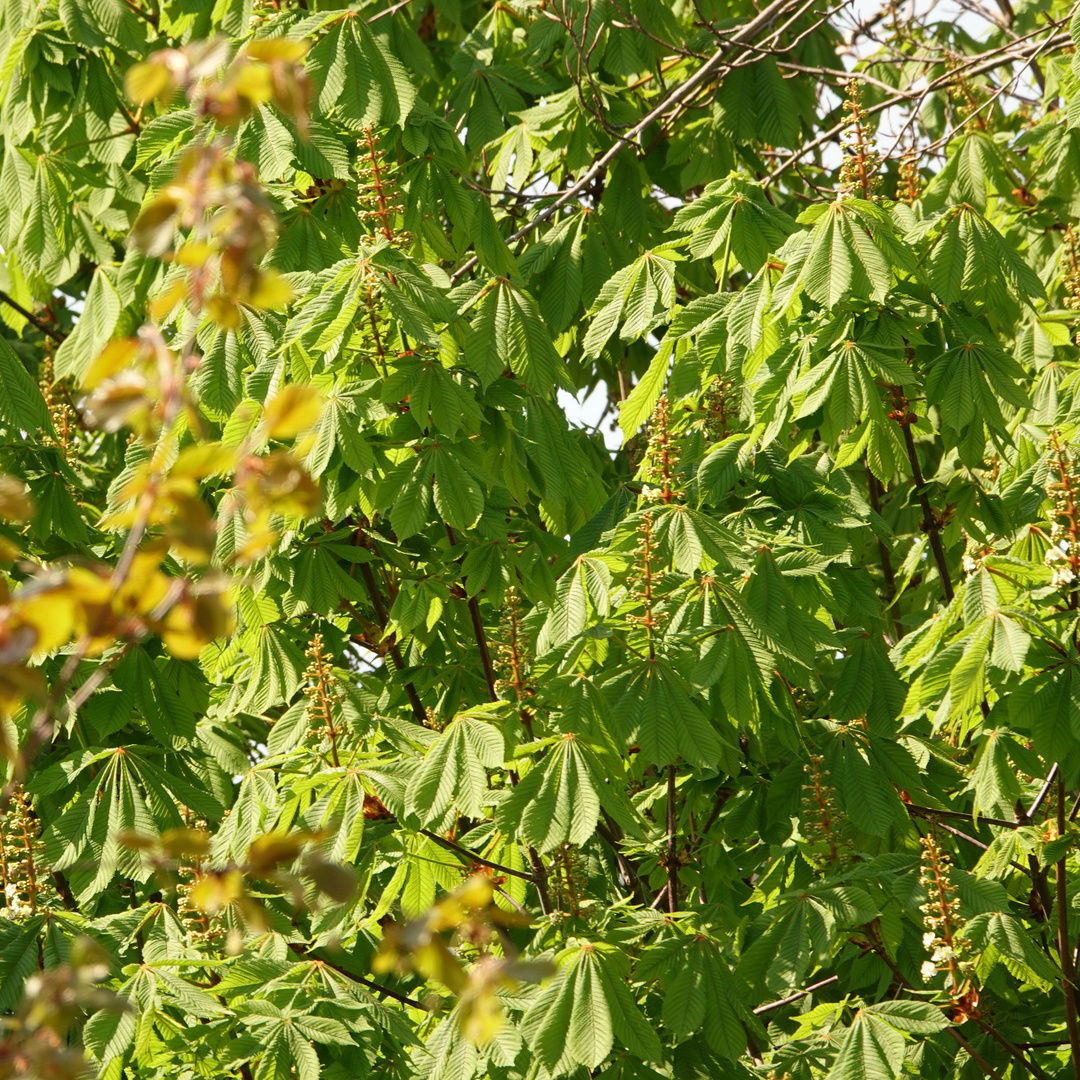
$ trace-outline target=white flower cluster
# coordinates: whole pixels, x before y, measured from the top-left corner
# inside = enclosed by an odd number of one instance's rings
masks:
[[[4,889],[7,906],[7,913],[10,918],[23,918],[32,914],[33,910],[30,904],[21,897],[18,886],[14,883],[9,883]]]
[[[1070,585],[1077,579],[1069,559],[1068,541],[1062,540],[1057,544],[1051,546],[1044,557],[1044,563],[1053,568],[1052,582],[1055,587],[1060,588]]]

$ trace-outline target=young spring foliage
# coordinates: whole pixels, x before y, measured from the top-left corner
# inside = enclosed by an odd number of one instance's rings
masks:
[[[429,4],[323,0],[7,0],[0,21],[0,1077],[487,1080],[768,1078],[854,1080],[1080,1077],[1076,960],[1080,935],[1080,250],[1080,21],[1068,5],[1000,2],[1000,13],[837,8],[814,0],[497,0]],[[589,427],[568,395],[608,405]]]

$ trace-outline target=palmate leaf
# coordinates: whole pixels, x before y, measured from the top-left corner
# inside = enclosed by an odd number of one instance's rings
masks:
[[[944,304],[951,305],[963,297],[991,307],[1008,301],[1010,293],[1027,303],[1046,296],[1044,287],[1036,274],[990,222],[972,206],[965,204],[948,212],[943,227],[930,253],[929,272],[930,283]]]
[[[21,999],[25,980],[36,970],[38,961],[38,937],[45,920],[45,915],[34,916],[20,924],[6,918],[0,925],[0,1009],[12,1010]]]
[[[441,446],[430,454],[433,467],[433,495],[436,510],[449,525],[459,531],[467,531],[474,527],[484,511],[485,500],[482,488],[449,449]]]
[[[672,223],[672,232],[689,233],[689,250],[695,258],[721,255],[728,248],[740,265],[753,274],[757,273],[772,251],[778,250],[797,227],[787,215],[777,210],[766,198],[760,186],[748,183],[742,177],[735,175],[725,180],[709,184],[698,197],[679,209]]]
[[[650,660],[639,667],[627,678],[614,681],[618,695],[613,702],[613,713],[628,743],[638,742],[642,761],[657,766],[675,764],[680,757],[691,764],[703,767],[719,767],[724,751],[721,738],[716,729],[692,701],[681,678],[668,664],[660,660]]]
[[[532,298],[505,279],[498,279],[480,301],[465,343],[465,362],[480,376],[482,385],[486,386],[508,369],[521,376],[539,393],[547,393],[553,384],[570,388],[563,371],[562,361],[555,349]]]
[[[904,1035],[875,1015],[861,1010],[846,1032],[827,1080],[896,1080],[902,1069],[905,1052]]]
[[[796,895],[787,894],[780,897],[778,903],[760,916],[757,924],[761,934],[742,952],[737,970],[739,976],[762,999],[769,992],[785,986],[803,985],[812,971],[827,960],[835,944],[845,932],[869,922],[879,914],[879,907],[865,890],[855,887],[829,888],[814,887]]]
[[[582,345],[587,355],[598,356],[616,329],[621,325],[620,338],[626,342],[642,336],[669,317],[675,305],[676,287],[672,252],[664,248],[646,253],[621,270],[604,285],[589,311],[593,317]]]
[[[253,647],[250,653],[251,663],[251,680],[237,688],[244,692],[238,694],[238,707],[258,713],[266,710],[269,706],[288,701],[297,690],[304,665],[300,651],[288,636],[277,632],[267,624],[255,631]]]
[[[472,434],[479,425],[480,410],[475,400],[455,377],[439,364],[407,359],[398,364],[395,371],[384,382],[382,388],[383,401],[388,405],[395,402],[407,402],[409,415],[422,433],[433,425],[444,435],[453,436],[463,430]]]
[[[167,746],[189,741],[195,734],[196,718],[191,708],[162,677],[158,665],[139,647],[129,652],[117,666],[113,674],[113,681],[137,707],[154,737]]]
[[[1021,923],[1005,913],[993,912],[977,915],[965,925],[964,935],[974,949],[980,952],[977,968],[980,977],[985,978],[996,964],[1002,964],[1017,978],[1045,988],[1060,978],[1060,971],[1030,937]]]
[[[950,314],[945,321],[949,347],[933,363],[928,370],[925,387],[928,400],[940,408],[944,420],[956,433],[977,419],[1001,435],[1005,435],[1006,427],[1001,408],[1001,401],[1018,410],[1031,404],[1023,387],[1025,376],[1017,361],[1007,354],[981,321],[960,314]]]
[[[927,209],[937,209],[946,205],[969,204],[981,213],[986,209],[988,194],[1007,194],[1013,186],[1006,153],[990,134],[976,128],[970,130],[957,141],[944,166],[927,187],[923,201]]]
[[[1006,745],[1007,736],[1002,731],[987,731],[982,739],[976,754],[971,781],[975,794],[973,814],[976,819],[984,812],[994,816],[1008,816],[1014,813],[1020,796],[1020,786],[1015,769],[1008,756]]]
[[[718,126],[739,143],[751,143],[759,139],[778,146],[793,146],[798,136],[799,124],[799,110],[795,94],[790,83],[781,74],[772,58],[765,58],[762,62],[745,68],[735,68],[724,81],[718,99]]]
[[[318,100],[320,109],[335,116],[351,128],[363,129],[374,124],[387,125],[403,123],[413,105],[415,92],[405,70],[390,50],[385,39],[375,36],[362,20],[338,17],[312,50],[308,60],[308,69],[320,88]]]
[[[0,420],[12,433],[21,432],[35,440],[44,435],[52,434],[52,422],[40,390],[25,368],[22,362],[5,339],[0,336]]]
[[[528,1010],[522,1022],[522,1033],[543,1065],[550,1070],[580,1064],[594,1070],[604,1061],[614,1045],[618,1044],[642,1060],[659,1061],[662,1055],[659,1038],[643,1016],[626,983],[627,965],[623,956],[614,946],[589,942],[568,950],[560,958],[565,965],[559,975]]]
[[[665,987],[662,1016],[665,1026],[676,1035],[685,1036],[700,1030],[713,1051],[722,1057],[737,1061],[746,1051],[748,1030],[760,1037],[759,1022],[748,1006],[749,990],[730,970],[717,943],[701,934],[688,937],[674,937],[649,949],[636,966],[635,975],[643,980],[663,979]]]
[[[889,212],[880,205],[848,197],[827,205],[818,204],[805,211],[799,220],[815,226],[793,253],[776,290],[774,302],[778,310],[787,311],[801,292],[826,308],[832,308],[847,298],[881,302],[898,271],[912,273],[914,268],[910,255],[900,242]]]
[[[100,267],[95,272],[86,296],[82,313],[73,332],[64,340],[58,349],[55,360],[55,372],[58,377],[71,377],[78,383],[90,365],[112,337],[124,305],[121,297],[107,271]]]
[[[330,829],[330,836],[324,847],[324,853],[327,859],[334,862],[354,864],[360,858],[365,824],[364,807],[366,792],[357,770],[351,770],[343,776],[335,778],[317,798],[305,814],[305,819],[313,830]]]
[[[633,821],[633,811],[617,786],[613,785],[612,768],[604,763],[603,753],[582,738],[568,733],[556,741],[542,760],[535,764],[498,808],[496,818],[505,833],[518,835],[543,854],[564,844],[583,845],[592,837],[603,808],[617,821],[625,825]]]
[[[439,820],[452,805],[463,817],[482,818],[488,789],[486,769],[501,766],[504,756],[503,736],[497,727],[476,715],[465,713],[455,718],[427,754],[408,788],[406,803],[407,812],[416,815],[424,825]]]

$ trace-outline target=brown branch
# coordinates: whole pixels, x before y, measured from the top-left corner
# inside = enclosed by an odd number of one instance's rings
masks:
[[[942,830],[984,851],[988,850],[989,846],[976,838],[953,827],[937,819],[938,811],[932,809],[904,803],[911,816],[928,820],[933,820],[935,828]],[[1010,860],[1010,864],[1014,869],[1032,877],[1037,887],[1039,874],[1037,862],[1033,861],[1032,869],[1026,868],[1014,860]],[[1015,827],[1015,823],[1006,823],[1011,827]]]
[[[784,998],[759,1006],[752,1010],[755,1015],[761,1015],[794,1002],[808,995],[817,990],[833,984],[839,981],[839,976],[834,975],[815,983]]]
[[[884,583],[884,599],[893,625],[894,643],[904,635],[896,610],[893,605],[896,597],[896,585],[890,550],[884,539],[879,536],[877,542]],[[881,518],[881,501],[883,489],[880,481],[867,464],[866,471],[871,508],[877,516]]]
[[[1017,826],[1030,824],[1041,805],[1047,796],[1060,772],[1059,764],[1055,762],[1051,768],[1043,785],[1029,809],[1017,813]]]
[[[4,291],[0,290],[0,301],[6,304],[21,315],[38,330],[58,343],[62,343],[67,337],[66,333],[56,328],[50,326],[25,308]]]
[[[478,602],[475,596],[469,598],[466,578],[462,576],[462,586],[466,594],[469,614],[482,665],[490,701],[494,703],[499,700],[493,666]],[[451,546],[456,546],[457,540],[455,532],[449,523],[444,522],[445,530]],[[464,560],[464,555],[456,561],[460,565]]]
[[[906,808],[912,816],[925,817],[942,817],[973,821],[973,814],[969,812],[939,809],[911,803],[905,803]],[[977,818],[977,823],[1013,829],[1018,828],[1027,823],[1019,820],[1010,821],[1003,819],[981,816]]]
[[[671,108],[676,106],[722,72],[725,61],[730,53],[770,26],[793,6],[792,0],[776,0],[732,34],[722,46],[695,73],[665,96],[662,101],[626,132],[625,140],[635,140]],[[610,148],[597,158],[581,177],[554,202],[508,238],[507,243],[512,243],[526,236],[554,214],[559,209],[586,191],[592,183],[614,160],[625,147],[625,143],[617,141]],[[478,258],[474,255],[453,273],[452,280],[456,282],[477,264]]]
[[[940,527],[933,513],[925,488],[925,484],[910,424],[906,422],[900,422],[915,489],[923,514],[923,530],[927,535],[939,574],[946,603],[951,603],[955,595],[952,585],[947,562],[940,536]]]
[[[534,884],[536,879],[531,875],[524,872],[487,859],[477,854],[449,839],[426,829],[421,829],[417,831],[434,842],[456,854],[469,863],[476,863],[509,875],[514,876]]]
[[[385,634],[388,621],[388,613],[371,568],[367,563],[359,562],[360,572],[377,618],[381,632]],[[403,680],[403,686],[417,723],[423,725],[427,724],[427,713],[413,683],[409,680]],[[387,644],[387,651],[398,673],[404,671],[406,665],[396,642],[391,640]],[[354,545],[360,546],[360,533],[358,528],[353,537]]]
[[[1022,63],[1031,59],[1031,54],[1036,54],[1047,48],[1069,45],[1071,40],[1067,33],[1056,34],[1029,49],[1028,53],[1015,51],[1015,45],[1024,43],[1041,31],[1035,31],[1010,43],[972,58],[963,66],[946,72],[930,81],[911,104],[913,116],[919,114],[922,104],[929,95],[948,86],[958,77],[971,77],[1010,63]],[[775,182],[796,161],[833,140],[847,128],[849,122],[845,119],[785,156],[766,178],[766,186]],[[867,108],[867,116],[874,116],[912,99],[909,91],[899,91]],[[1053,23],[1055,29],[1062,24]],[[899,144],[899,135],[895,145]]]
[[[551,900],[548,885],[547,871],[539,854],[533,846],[529,844],[527,851],[533,872],[532,881],[537,891],[539,904],[542,912],[545,916],[550,914],[554,910]]]
[[[1080,1080],[1080,1029],[1078,1025],[1076,992],[1072,951],[1068,925],[1067,856],[1063,855],[1056,867],[1056,899],[1059,961],[1062,972],[1061,982],[1065,1004],[1066,1025],[1071,1049],[1071,1057],[1074,1076]],[[1064,836],[1066,827],[1065,812],[1065,793],[1064,778],[1059,774],[1057,780],[1057,820],[1058,836]]]
[[[667,770],[667,881],[668,907],[669,913],[675,913],[678,909],[678,873],[676,781],[674,765],[668,765]]]
[[[598,822],[596,829],[598,835],[611,847],[620,871],[627,881],[635,901],[640,904],[645,904],[645,895],[637,869],[626,857],[622,852],[619,845],[622,838],[621,831],[617,824],[606,812],[602,810],[603,822]]]
[[[78,902],[75,899],[65,875],[60,871],[51,871],[51,876],[58,894],[65,908],[70,911],[79,912]]]
[[[372,980],[349,971],[330,961],[317,956],[302,944],[295,942],[289,942],[289,948],[304,960],[324,965],[349,979],[413,1008],[424,1009],[424,1005],[414,999]]]

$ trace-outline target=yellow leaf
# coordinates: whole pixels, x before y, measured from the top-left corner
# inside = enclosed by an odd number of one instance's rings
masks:
[[[170,653],[179,659],[196,659],[207,644],[216,639],[228,637],[235,631],[235,619],[232,608],[222,596],[214,594],[201,594],[174,605],[169,611],[160,630],[162,641]]]
[[[238,472],[238,482],[243,488],[248,504],[256,519],[249,528],[249,535],[254,537],[257,523],[262,515],[280,514],[286,517],[306,518],[317,512],[321,503],[320,491],[307,471],[290,452],[277,452],[262,458],[252,456],[245,461]]]
[[[88,389],[94,389],[107,379],[134,364],[140,350],[140,342],[134,338],[125,338],[110,343],[90,364],[83,378],[83,385]]]
[[[208,854],[210,839],[208,834],[202,831],[179,828],[164,830],[161,835],[161,843],[165,852],[172,856],[179,856],[200,857]]]
[[[236,72],[231,80],[231,88],[239,98],[249,103],[251,107],[257,107],[271,100],[273,96],[273,79],[270,67],[264,63],[256,61],[243,64]]]
[[[76,593],[70,589],[63,586],[19,597],[16,603],[15,610],[19,620],[34,630],[36,637],[34,646],[36,650],[48,652],[65,644],[71,639],[75,627],[79,605]]]
[[[279,439],[289,438],[313,426],[318,420],[322,404],[322,398],[318,391],[311,385],[287,384],[266,404],[263,421],[270,436]]]
[[[181,451],[169,475],[174,478],[203,479],[210,476],[219,476],[231,471],[235,467],[237,459],[235,448],[227,448],[217,441],[207,443],[190,445]]]
[[[463,967],[440,937],[433,935],[413,950],[413,961],[416,969],[427,978],[439,981],[455,994],[459,994],[465,989],[468,980]]]
[[[283,38],[271,38],[250,42],[245,50],[247,56],[255,60],[294,62],[301,60],[307,53],[310,43],[306,41],[296,41]]]
[[[206,310],[209,317],[218,325],[225,329],[232,330],[238,329],[242,323],[242,316],[239,308],[230,298],[218,293],[207,301]]]
[[[150,60],[133,65],[124,76],[126,96],[136,104],[144,105],[157,98],[168,99],[175,91],[176,85],[172,74],[167,66],[159,61]]]
[[[239,900],[243,895],[243,878],[239,871],[234,869],[223,872],[213,872],[200,877],[190,891],[189,900],[192,906],[209,914],[215,914],[234,901]]]
[[[5,474],[0,473],[0,518],[10,521],[26,521],[33,515],[33,505],[24,483],[16,478]]]
[[[292,862],[299,854],[303,847],[311,838],[310,834],[301,832],[290,834],[275,831],[256,838],[249,847],[247,860],[249,872],[259,876],[274,870],[280,862]]]
[[[202,267],[215,252],[214,246],[208,242],[200,241],[188,241],[174,254],[174,261],[182,265],[190,267]]]
[[[307,875],[320,891],[336,903],[343,904],[351,900],[357,891],[357,879],[355,871],[348,866],[328,861],[316,854],[306,859],[304,868]]]
[[[267,270],[259,273],[258,278],[251,292],[249,301],[252,307],[267,310],[282,310],[289,304],[293,297],[293,291],[290,285],[280,274],[273,270]]]
[[[504,1022],[504,1014],[493,985],[485,985],[474,993],[464,996],[459,1009],[459,1018],[464,1036],[476,1046],[482,1047],[488,1044],[498,1033]]]
[[[124,846],[134,850],[153,851],[157,845],[153,837],[140,833],[135,830],[121,830],[116,837],[117,841]]]
[[[184,298],[186,291],[186,283],[182,280],[178,280],[151,300],[148,306],[149,313],[152,319],[157,322],[163,321]]]
[[[131,236],[136,245],[151,255],[160,256],[171,248],[177,224],[176,216],[181,204],[175,189],[167,189],[142,210],[132,227]]]

